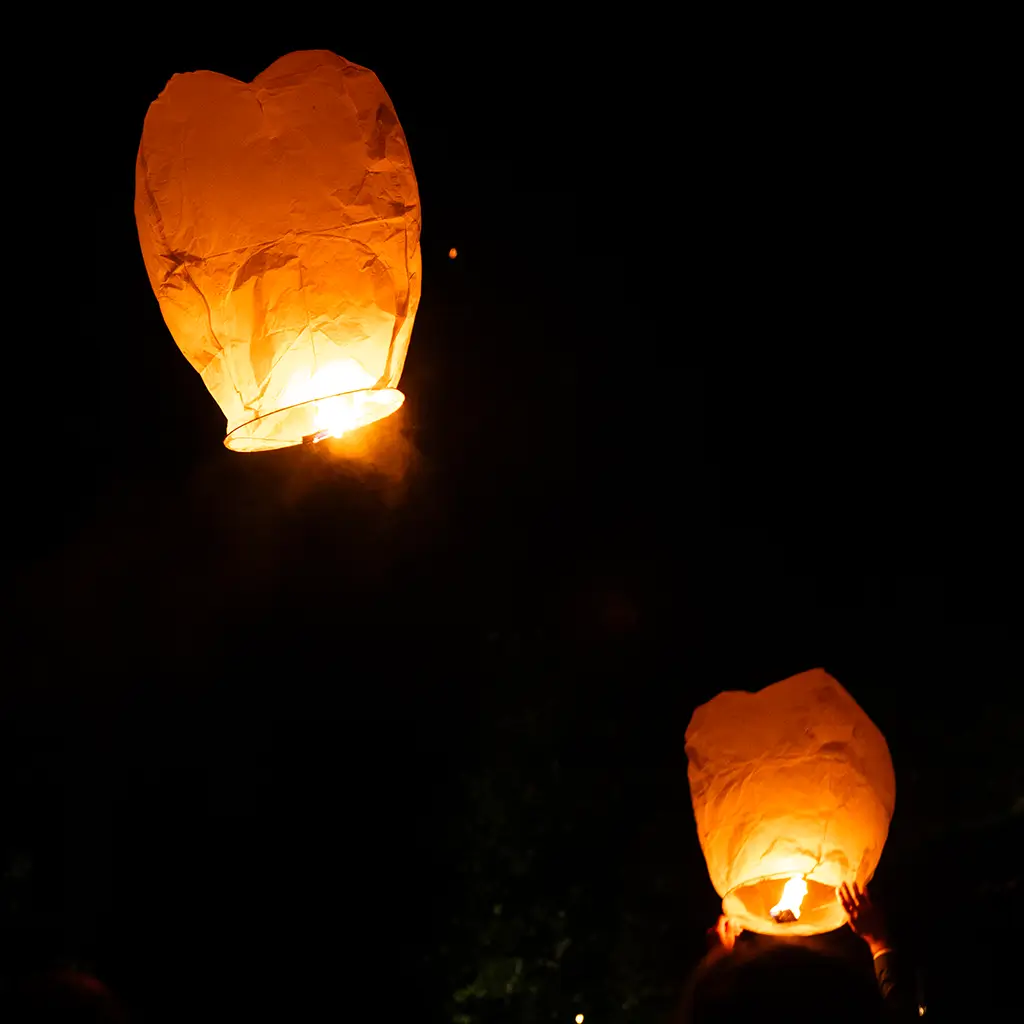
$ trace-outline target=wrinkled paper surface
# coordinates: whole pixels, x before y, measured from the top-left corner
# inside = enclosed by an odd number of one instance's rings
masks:
[[[731,895],[735,889],[768,877],[777,878],[798,874],[832,888],[844,881],[866,884],[877,868],[895,803],[895,777],[885,738],[844,688],[823,670],[815,668],[755,692],[723,692],[694,712],[686,733],[689,784],[700,842],[714,887],[724,899],[723,910],[748,929],[768,933],[809,934],[842,926],[846,918],[838,902],[812,925],[802,921],[779,930],[767,913],[755,913]]]
[[[248,451],[295,443],[317,426],[314,407],[275,415],[246,429],[243,424],[291,405],[362,388],[395,388],[401,375],[420,294],[420,201],[407,143],[388,95],[373,73],[326,51],[301,51],[282,57],[249,84],[209,71],[175,75],[147,111],[137,163],[135,211],[145,266],[170,332],[227,417],[228,446]]]

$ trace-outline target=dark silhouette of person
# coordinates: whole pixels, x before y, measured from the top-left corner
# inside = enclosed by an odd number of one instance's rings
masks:
[[[862,891],[856,882],[851,886],[844,882],[837,891],[837,895],[847,914],[849,927],[867,944],[872,955],[877,984],[885,1007],[885,1019],[897,1022],[916,1020],[918,1013],[915,994],[907,984],[881,910],[872,901],[866,887]]]
[[[692,976],[675,1020],[682,1024],[749,1022],[767,1019],[785,1020],[789,1024],[875,1024],[889,1022],[903,1024],[917,1019],[916,1001],[902,982],[881,912],[857,886],[843,887],[836,893],[847,912],[851,929],[868,944],[875,964],[875,981],[858,963],[833,952],[813,939],[766,939],[737,942],[741,930],[723,916],[709,934],[713,946]]]
[[[731,951],[722,948],[709,954],[697,969],[684,1002],[679,1020],[688,1024],[747,1022],[778,1020],[793,1024],[874,1024],[884,1019],[881,996],[869,977],[846,959],[826,953],[816,947],[785,940],[766,945],[751,943],[741,944]]]

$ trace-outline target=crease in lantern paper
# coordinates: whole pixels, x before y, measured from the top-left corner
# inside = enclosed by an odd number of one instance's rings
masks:
[[[254,273],[242,276],[246,267],[259,256],[285,241],[301,237],[338,238],[333,232],[321,231],[291,231],[274,241],[241,247],[226,254],[254,250],[239,270],[236,280],[227,291],[229,295],[239,288],[252,282],[257,286],[266,275],[298,261],[295,265],[299,278],[298,292],[306,309],[306,323],[275,356],[270,368],[260,378],[262,382],[254,395],[245,399],[232,372],[228,374],[242,409],[254,417],[259,415],[259,405],[264,399],[278,364],[308,335],[313,357],[313,368],[311,376],[315,376],[319,363],[316,351],[316,330],[313,326],[306,299],[307,284],[303,278],[303,262],[296,254],[277,254],[281,262],[271,264]],[[401,314],[396,314],[385,365],[385,371],[374,386],[388,387],[393,370],[392,363],[395,344],[407,318],[408,291],[407,287],[399,292]],[[346,239],[370,257],[364,269],[377,262],[390,274],[393,269],[389,262],[360,240]],[[223,347],[212,328],[212,314],[206,297],[189,277],[190,282],[203,300],[207,313],[211,333],[221,352]],[[330,393],[316,395],[303,401],[311,401],[331,397]],[[217,257],[196,257],[200,262]],[[335,319],[320,317],[332,325]]]
[[[139,148],[138,158],[143,170],[143,183],[146,196],[160,241],[164,258],[174,252],[168,242],[162,215],[150,183],[148,164],[143,145]],[[206,297],[188,272],[185,262],[181,261],[179,265],[184,268],[185,279],[202,301],[206,313],[208,330],[215,349],[206,362],[199,370],[200,376],[203,377],[209,367],[224,350],[222,345],[213,328],[211,310]],[[176,266],[166,275],[162,284],[166,289],[166,282],[178,267]],[[233,379],[230,380],[241,403],[242,397]]]
[[[368,243],[344,235],[345,228],[368,224],[386,222],[401,222],[403,218],[396,216],[387,218],[367,218],[334,228],[330,227],[313,230],[296,230],[288,232],[269,240],[256,242],[200,256],[186,251],[184,255],[196,261],[203,262],[251,250],[255,253],[278,245],[285,240],[295,238],[320,238],[345,241],[369,250]],[[164,251],[169,255],[173,250],[164,241]],[[397,232],[385,236],[386,240],[393,237]]]
[[[849,868],[846,857],[835,851],[825,856],[829,832],[837,815],[850,804],[851,797],[847,796],[840,800],[823,821],[822,837],[815,850],[797,846],[787,851],[789,856],[806,858],[814,863],[804,870],[804,874],[810,875],[819,867],[826,863],[841,863]],[[752,842],[756,833],[763,824],[763,819],[746,815],[738,821],[734,820],[729,848],[731,861],[735,862],[741,855],[743,850]],[[758,862],[763,862],[772,855],[779,846],[784,846],[791,841],[785,837],[778,837],[756,857]],[[736,780],[731,780],[723,793],[735,788]],[[710,840],[712,832],[702,832],[703,841]],[[742,797],[744,787],[742,778],[739,782],[739,792]],[[865,787],[862,780],[856,788],[861,792]],[[730,871],[730,882],[734,881],[734,874]],[[744,781],[752,782],[753,778]]]

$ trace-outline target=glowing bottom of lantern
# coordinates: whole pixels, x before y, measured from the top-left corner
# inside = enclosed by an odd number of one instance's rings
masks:
[[[824,933],[843,926],[846,920],[846,914],[836,896],[835,887],[798,875],[785,875],[750,880],[727,893],[723,899],[723,913],[747,930],[762,934],[802,936]],[[801,882],[806,886],[806,893],[797,900],[795,910],[788,906],[784,895],[788,886],[791,896],[796,896]]]
[[[308,442],[317,441],[330,437],[339,438],[354,430],[383,418],[396,411],[404,402],[404,395],[396,389],[375,390],[365,389],[332,396],[315,402],[315,413],[316,431],[302,439]]]
[[[244,423],[229,432],[223,443],[231,450],[243,452],[264,451],[318,441],[331,437],[339,437],[391,415],[401,407],[405,400],[402,392],[393,388],[369,388],[337,393],[285,406]]]

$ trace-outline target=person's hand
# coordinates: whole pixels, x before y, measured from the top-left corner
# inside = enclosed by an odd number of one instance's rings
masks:
[[[867,943],[873,956],[890,947],[883,914],[879,908],[873,904],[866,888],[862,890],[855,881],[852,886],[844,881],[837,890],[837,896],[848,916],[851,929]]]
[[[709,938],[713,944],[721,945],[726,951],[732,951],[736,940],[743,930],[741,926],[732,921],[724,915],[720,915],[716,925],[709,930]]]

